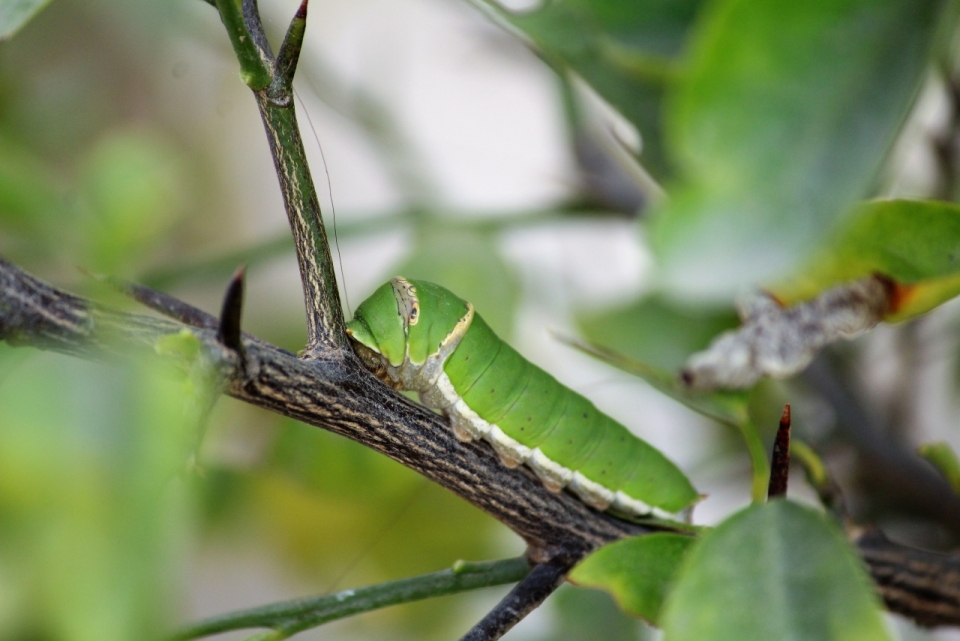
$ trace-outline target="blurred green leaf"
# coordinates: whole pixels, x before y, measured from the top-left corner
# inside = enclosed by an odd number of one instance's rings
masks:
[[[673,57],[677,54],[702,0],[694,0],[638,2],[630,0],[557,0],[543,3],[540,9],[523,13],[499,12],[504,18],[532,39],[548,63],[561,71],[568,68],[577,73],[639,129],[643,142],[641,160],[655,177],[662,178],[671,173],[663,149],[661,114],[665,83],[674,71]]]
[[[63,209],[57,177],[42,161],[28,150],[18,146],[0,136],[0,224],[4,227],[6,232],[25,232],[42,233],[53,215]]]
[[[899,321],[924,313],[960,293],[960,207],[950,203],[931,201],[888,200],[865,203],[854,211],[849,221],[841,227],[830,242],[793,276],[769,289],[782,302],[788,305],[811,298],[835,285],[878,273],[894,279],[898,284],[893,308],[887,316],[887,321]]]
[[[10,38],[43,9],[51,0],[1,0],[0,5],[0,41]]]
[[[859,560],[839,532],[818,513],[789,501],[777,500],[767,504],[751,506],[728,519],[706,535],[689,553],[664,608],[662,619],[666,641],[741,641],[745,639],[791,639],[795,641],[885,641],[889,639],[879,608],[879,603]]]
[[[160,235],[176,223],[184,203],[185,173],[179,155],[155,133],[144,131],[115,131],[100,140],[80,163],[81,190],[88,211],[85,222],[86,267],[111,274],[129,272],[148,246],[155,246]]]
[[[519,298],[519,282],[513,271],[503,260],[497,247],[498,234],[461,228],[431,219],[419,224],[412,255],[396,270],[396,274],[410,278],[427,280],[442,285],[474,305],[476,310],[501,337],[510,337],[514,316]]]
[[[578,326],[589,341],[600,344],[615,345],[620,352],[632,358],[667,370],[678,371],[692,354],[706,348],[710,341],[720,333],[739,325],[739,321],[733,309],[719,310],[684,308],[654,295],[615,309],[582,315],[578,319]]]
[[[815,0],[799,3],[774,3],[763,0],[721,0],[712,4],[694,30],[687,68],[669,100],[667,130],[672,154],[686,178],[658,218],[653,240],[662,260],[664,282],[673,290],[689,295],[726,297],[738,288],[785,274],[800,258],[807,257],[837,218],[871,190],[879,168],[910,107],[927,68],[937,24],[946,3],[941,0]]]
[[[748,393],[741,391],[728,391],[694,392],[685,388],[674,373],[644,362],[629,357],[613,350],[558,334],[558,339],[570,346],[611,365],[625,372],[639,377],[656,389],[692,410],[709,418],[738,429],[749,421],[748,408]]]
[[[947,442],[942,442],[925,443],[918,448],[918,453],[935,467],[949,483],[955,492],[960,493],[960,461],[951,446]]]
[[[577,585],[605,589],[613,594],[623,610],[657,625],[661,608],[686,552],[695,542],[695,538],[669,533],[658,533],[650,535],[628,538],[602,547],[576,566],[569,576],[570,580]]]
[[[54,354],[40,354],[18,364],[0,380],[0,539],[0,567],[4,576],[0,593],[0,638],[43,638],[61,641],[121,641],[159,638],[167,624],[178,567],[177,551],[187,520],[185,488],[174,480],[182,470],[194,427],[184,417],[179,386],[162,373],[142,365],[105,367]],[[5,361],[11,354],[0,352]]]
[[[289,420],[283,420],[282,428],[262,468],[248,481],[244,509],[269,525],[269,534],[298,571],[308,576],[335,576],[350,583],[374,582],[430,571],[451,564],[459,558],[488,558],[503,552],[490,539],[495,532],[507,530],[480,510],[400,464],[368,448],[337,435]],[[429,625],[408,613],[406,624],[412,627]],[[446,616],[431,610],[434,619],[429,628]],[[428,603],[417,607],[432,608]]]
[[[641,623],[634,618],[622,612],[610,595],[603,591],[580,588],[564,584],[550,597],[549,606],[553,611],[556,621],[550,628],[550,633],[536,638],[540,641],[582,641],[586,639],[601,639],[605,641],[642,641],[648,638]]]

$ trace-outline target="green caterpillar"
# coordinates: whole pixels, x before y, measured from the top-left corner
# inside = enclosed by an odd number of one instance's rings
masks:
[[[526,463],[552,492],[569,489],[589,506],[633,516],[651,515],[669,516],[690,506],[700,498],[684,474],[660,452],[599,411],[594,405],[530,362],[496,336],[471,305],[437,284],[396,277],[376,290],[358,309],[347,330],[365,364],[383,379],[400,389],[418,392],[422,403],[449,416],[455,436],[462,441],[487,439],[507,468]]]

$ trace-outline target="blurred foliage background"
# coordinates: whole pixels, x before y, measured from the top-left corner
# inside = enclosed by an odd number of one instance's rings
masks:
[[[548,330],[577,333],[655,366],[674,370],[719,332],[737,324],[730,293],[736,284],[764,282],[815,238],[818,227],[790,228],[792,188],[823,193],[820,219],[858,194],[954,198],[958,109],[949,20],[933,9],[909,21],[891,9],[876,20],[903,28],[850,54],[852,62],[831,80],[839,106],[820,123],[806,123],[802,90],[784,88],[798,115],[781,133],[757,128],[765,103],[727,105],[743,128],[720,137],[692,94],[668,94],[667,83],[683,62],[708,60],[708,50],[734,48],[720,27],[737,18],[735,2],[560,1],[506,15],[493,5],[442,0],[314,0],[298,81],[300,119],[328,224],[335,227],[345,305],[353,305],[395,273],[434,280],[464,296],[523,353],[675,459],[709,497],[697,510],[697,522],[713,523],[750,501],[750,462],[738,434],[695,415],[641,383],[559,344]],[[0,345],[0,638],[25,641],[152,638],[188,620],[246,606],[433,571],[455,562],[519,554],[523,543],[491,518],[397,464],[344,439],[224,398],[217,404],[193,467],[184,463],[195,439],[175,383],[143,365],[106,366]],[[118,306],[135,309],[82,271],[130,277],[215,312],[229,273],[249,264],[245,329],[294,352],[304,343],[303,311],[293,250],[261,125],[214,10],[200,1],[55,0],[14,36],[0,43],[0,254],[45,279]],[[880,435],[906,450],[935,439],[958,445],[956,305],[948,304],[929,317],[878,330],[829,354],[837,378],[858,400]],[[750,393],[751,414],[768,446],[784,399],[793,402],[797,433],[823,450],[859,519],[878,522],[905,541],[943,549],[955,544],[960,527],[912,509],[909,496],[896,495],[871,449],[809,381],[764,382]],[[503,589],[388,609],[304,633],[303,639],[445,639],[461,634],[505,593]],[[648,639],[658,634],[618,612],[607,594],[566,586],[506,638],[542,641]],[[699,202],[722,181],[722,206],[743,213],[738,195],[753,190],[748,212],[775,210],[780,217],[762,224],[697,228]],[[853,132],[839,142],[875,159],[843,185],[827,169],[812,183],[794,184],[810,163],[843,168],[845,155],[818,159],[816,143]],[[654,228],[664,268],[654,272],[646,218],[665,186],[676,187],[679,228]],[[277,42],[297,1],[262,0],[267,31]],[[923,48],[935,31],[947,52],[931,66]],[[788,74],[790,64],[805,62],[786,51],[764,72]],[[956,637],[919,631],[896,619],[902,639]],[[697,68],[721,94],[727,80],[705,63]],[[890,62],[861,78],[856,56]],[[796,477],[790,495],[812,497]],[[744,175],[737,192],[720,179]],[[691,245],[675,241],[689,222]],[[843,102],[850,84],[868,89]]]

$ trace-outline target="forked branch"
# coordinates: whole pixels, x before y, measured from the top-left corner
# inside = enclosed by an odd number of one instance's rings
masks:
[[[127,288],[137,299],[174,317],[176,321],[114,311],[51,287],[0,259],[0,340],[97,359],[121,357],[133,352],[151,353],[163,337],[188,329],[200,340],[204,350],[223,369],[224,394],[347,437],[384,454],[445,487],[503,522],[527,542],[534,569],[495,610],[467,635],[469,639],[495,639],[555,590],[572,564],[597,547],[623,537],[656,531],[659,525],[630,523],[594,510],[567,494],[551,494],[527,468],[504,469],[493,450],[483,442],[463,443],[456,440],[445,421],[382,384],[364,369],[347,342],[330,250],[295,116],[291,84],[301,46],[306,17],[306,1],[301,5],[278,56],[274,57],[263,33],[255,0],[219,0],[215,1],[241,63],[242,77],[254,92],[263,119],[295,241],[307,308],[308,341],[302,358],[239,331],[240,280],[235,279],[219,319],[165,295],[135,285]],[[893,557],[908,563],[910,556],[897,549]],[[957,581],[944,580],[943,590],[951,590]]]
[[[294,17],[278,54],[274,56],[264,33],[256,0],[243,0],[242,6],[233,0],[217,0],[217,6],[241,66],[241,77],[252,90],[261,115],[274,163],[295,245],[303,288],[307,325],[307,344],[302,353],[305,358],[325,358],[334,350],[349,350],[332,257],[323,223],[319,200],[309,167],[296,117],[292,84],[303,42],[307,17],[307,0],[303,0]]]

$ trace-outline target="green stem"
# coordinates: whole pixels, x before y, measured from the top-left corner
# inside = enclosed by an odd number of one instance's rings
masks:
[[[303,286],[307,317],[308,340],[304,355],[309,358],[319,351],[345,351],[349,349],[330,249],[322,222],[319,201],[308,165],[293,106],[292,82],[303,41],[306,19],[307,0],[303,0],[291,24],[277,60],[276,74],[273,61],[269,60],[269,46],[263,33],[255,0],[215,0],[239,61],[243,80],[254,92],[265,128],[295,243]]]
[[[530,568],[525,558],[519,557],[498,561],[475,563],[457,562],[452,569],[322,596],[291,600],[225,614],[199,622],[177,634],[174,638],[181,640],[192,639],[228,631],[247,628],[271,628],[274,632],[265,633],[265,639],[281,639],[333,620],[393,605],[520,581],[529,573]]]
[[[263,60],[244,22],[241,8],[237,0],[216,0],[216,5],[219,11],[222,21],[225,26],[241,68],[241,77],[245,84],[255,91],[266,88],[271,83],[271,73],[267,62]]]
[[[267,91],[255,92],[273,158],[296,248],[305,300],[308,338],[305,354],[310,355],[313,351],[349,349],[328,239],[323,225],[318,196],[309,168],[292,101],[288,96],[277,96]]]
[[[770,467],[768,457],[762,441],[756,428],[750,420],[746,419],[738,425],[746,445],[752,466],[751,496],[754,502],[762,502],[766,499],[770,474]]]

